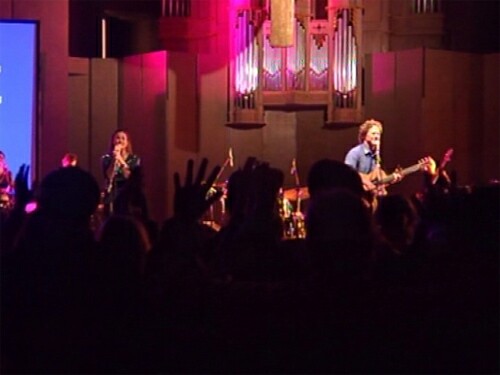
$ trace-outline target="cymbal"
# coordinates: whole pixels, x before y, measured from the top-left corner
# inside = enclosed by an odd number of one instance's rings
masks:
[[[301,187],[299,188],[292,188],[284,190],[283,194],[284,198],[289,200],[292,201],[296,201],[299,197],[302,201],[309,198],[309,192],[307,187]]]

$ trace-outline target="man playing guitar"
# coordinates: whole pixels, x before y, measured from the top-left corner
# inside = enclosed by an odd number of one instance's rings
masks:
[[[346,155],[345,162],[353,168],[360,174],[365,191],[373,192],[375,196],[379,196],[388,194],[385,188],[388,184],[399,182],[406,175],[420,170],[424,170],[432,174],[436,173],[435,162],[431,157],[422,158],[417,164],[404,169],[397,168],[390,176],[386,174],[381,167],[381,158],[380,154],[381,136],[383,129],[382,123],[373,119],[369,119],[360,125],[358,137],[359,144],[350,149]]]

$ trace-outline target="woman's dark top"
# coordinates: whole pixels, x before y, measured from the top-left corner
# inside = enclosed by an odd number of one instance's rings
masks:
[[[124,173],[124,168],[121,166],[117,166],[114,171],[113,176],[110,181],[107,176],[106,172],[111,164],[115,162],[112,154],[105,154],[102,158],[102,169],[107,181],[107,186],[104,201],[105,204],[109,204],[115,200],[119,192],[123,187],[128,179]],[[130,171],[131,172],[140,165],[140,159],[136,154],[131,154],[127,156],[125,161]]]

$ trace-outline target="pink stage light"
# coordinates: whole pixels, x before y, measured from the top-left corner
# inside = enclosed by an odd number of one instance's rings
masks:
[[[29,214],[32,213],[37,210],[37,203],[36,201],[32,201],[28,203],[27,203],[25,207],[25,212]]]

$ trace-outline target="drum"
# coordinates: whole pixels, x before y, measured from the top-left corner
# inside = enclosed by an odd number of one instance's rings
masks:
[[[224,184],[217,184],[210,188],[207,194],[207,198],[212,196],[218,193],[222,192],[222,196],[218,200],[214,202],[203,216],[201,222],[206,225],[217,231],[219,231],[226,223],[227,218],[226,213],[225,204],[227,191]]]
[[[303,214],[300,212],[293,212],[290,217],[283,219],[283,229],[284,227],[283,236],[284,239],[305,239],[306,236],[305,221]]]
[[[293,209],[293,205],[291,203],[288,199],[284,197],[280,197],[278,202],[279,204],[279,210],[282,220],[285,220],[291,217]]]
[[[294,206],[290,200],[283,195],[279,198],[280,215],[283,225],[283,239],[301,239],[305,238],[305,224],[304,215],[299,211],[295,210]]]

